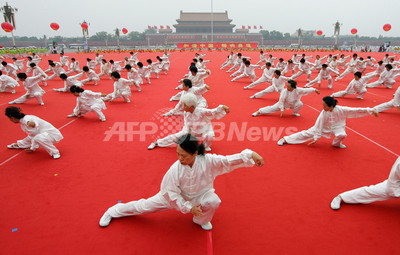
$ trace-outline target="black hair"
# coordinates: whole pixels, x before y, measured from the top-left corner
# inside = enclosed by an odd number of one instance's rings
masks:
[[[130,70],[132,69],[131,65],[125,65],[125,69]]]
[[[261,53],[263,53],[262,49],[260,52]]]
[[[49,65],[53,67],[55,66],[55,63],[54,62],[50,62]]]
[[[248,58],[242,58],[242,60],[244,63],[247,59]]]
[[[297,82],[293,80],[288,80],[288,82],[292,88],[296,89],[297,86]]]
[[[139,62],[138,61],[137,66],[142,67],[143,67],[143,63],[142,62]]]
[[[250,65],[250,61],[247,60],[245,61],[244,62],[245,65]]]
[[[203,62],[203,59],[201,58],[199,58],[199,61]]]
[[[293,60],[292,59],[288,59],[288,63],[293,63]]]
[[[107,60],[103,58],[102,61],[102,62],[107,63]]]
[[[78,86],[74,85],[70,87],[70,92],[72,93],[76,93],[74,92],[80,93],[84,91],[84,89]]]
[[[281,71],[279,70],[275,70],[275,72],[274,73],[280,76],[281,75]]]
[[[0,63],[4,66],[8,65],[7,64],[7,62],[3,61]]]
[[[192,81],[189,79],[184,79],[183,82],[184,86],[191,88],[192,88]]]
[[[178,138],[177,144],[185,151],[191,154],[192,155],[196,153],[196,151],[198,155],[204,155],[205,149],[204,145],[202,142],[200,145],[196,137],[191,135],[192,134],[186,134]]]
[[[77,60],[75,58],[71,58],[71,62],[73,59],[73,61]]]
[[[239,56],[242,56],[242,54],[240,53],[236,54]]]
[[[11,59],[16,60],[18,59],[14,57]]]
[[[355,52],[353,55],[353,58],[358,56]]]
[[[30,67],[35,67],[37,65],[34,63],[30,63],[30,65],[29,63]]]
[[[68,78],[68,76],[64,73],[62,73],[62,75],[61,73],[59,77],[64,80]]]
[[[390,70],[394,67],[390,64],[386,64],[386,66],[384,66]]]
[[[322,64],[322,68],[323,67],[327,68],[329,66],[326,64]]]
[[[354,73],[354,75],[360,78],[361,78],[362,74],[362,73],[358,71]]]
[[[22,119],[25,115],[19,107],[11,106],[10,106],[5,109],[5,115],[9,118],[11,118]]]
[[[111,76],[117,79],[120,79],[121,77],[119,73],[115,71],[111,73]]]
[[[270,62],[266,62],[266,66],[269,66],[270,68],[271,64]]]
[[[188,69],[192,72],[197,73],[198,71],[197,67],[193,66],[192,66]]]
[[[279,61],[284,61],[284,59],[283,58],[279,58]]]
[[[358,58],[362,61],[364,60],[363,57]]]
[[[323,98],[323,100],[327,105],[329,107],[333,106],[334,108],[337,105],[338,101],[332,97],[331,96],[327,96]]]
[[[88,66],[85,66],[81,69],[86,72],[90,70],[89,69]]]
[[[92,61],[90,58],[85,59],[89,62]]]
[[[2,75],[2,71],[0,69],[0,77]]]
[[[32,57],[30,56],[26,57],[30,60],[32,60]]]
[[[26,79],[27,77],[26,73],[21,73],[23,72],[19,73],[18,72],[17,77],[20,79]]]
[[[147,59],[146,61],[147,63],[152,64],[152,60],[151,59]]]
[[[112,59],[108,61],[111,63],[112,65],[114,62]]]
[[[49,64],[53,62],[53,60],[48,60],[48,62]]]
[[[303,57],[300,61],[300,63],[305,63],[305,59]]]
[[[194,58],[193,60],[192,58],[193,62],[197,63],[198,61],[198,60]]]
[[[130,53],[130,54],[134,54],[131,50]]]
[[[378,61],[378,64],[382,65],[383,63],[383,61]]]

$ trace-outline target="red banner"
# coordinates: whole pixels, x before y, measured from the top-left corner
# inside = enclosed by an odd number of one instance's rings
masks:
[[[192,49],[209,48],[257,48],[259,44],[255,43],[178,43],[177,46],[177,48],[182,49],[189,49],[194,48]]]

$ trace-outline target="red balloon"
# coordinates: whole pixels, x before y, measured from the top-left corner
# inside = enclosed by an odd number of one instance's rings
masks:
[[[129,31],[125,28],[122,29],[123,34],[127,34],[128,32]]]
[[[10,23],[4,22],[1,24],[2,29],[6,32],[12,32],[14,28],[13,27]]]
[[[85,31],[86,29],[87,31],[88,27],[87,23],[82,23],[81,26]]]
[[[323,33],[321,30],[319,30],[315,33],[317,33],[317,35],[321,36]]]
[[[386,24],[383,26],[383,30],[386,31],[392,30],[391,29],[391,25],[390,24]]]
[[[57,31],[59,29],[59,25],[56,23],[51,23],[50,26],[53,30]]]
[[[354,28],[351,30],[352,35],[353,34],[357,34],[358,30]]]

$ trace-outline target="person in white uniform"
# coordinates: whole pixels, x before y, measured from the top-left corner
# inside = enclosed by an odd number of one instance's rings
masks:
[[[75,58],[71,58],[70,69],[70,70],[65,73],[68,75],[69,75],[75,72],[76,73],[80,73],[83,71],[80,69],[79,62],[78,60],[77,62]]]
[[[71,114],[66,117],[80,117],[92,111],[94,112],[101,121],[107,121],[102,111],[106,109],[105,102],[100,98],[107,95],[99,92],[93,92],[89,90],[85,90],[82,88],[74,85],[70,87],[70,91],[73,95],[77,97],[77,103],[74,109],[72,114]]]
[[[7,75],[3,75],[1,70],[0,72],[0,92],[5,92],[9,91],[13,94],[16,93],[15,88],[20,85],[19,84],[16,80],[11,77]]]
[[[111,73],[112,80],[114,81],[114,91],[106,96],[106,97],[101,98],[105,101],[112,101],[116,99],[117,98],[122,98],[128,103],[130,103],[131,90],[131,86],[133,86],[135,81],[131,80],[125,79],[120,76],[119,72],[115,71]]]
[[[146,79],[147,83],[150,84],[151,84],[150,77],[150,70],[148,66],[144,66],[142,62],[137,62],[137,65],[138,69],[137,69],[139,76],[143,79],[141,80]]]
[[[333,80],[331,76],[331,74],[332,72],[338,75],[339,75],[339,72],[327,66],[329,65],[326,64],[322,64],[321,69],[319,72],[318,76],[315,79],[308,83],[304,86],[306,88],[311,87],[314,85],[312,84],[318,83],[319,88],[321,85],[321,81],[323,80],[327,80],[328,82],[328,88],[331,89],[333,84]]]
[[[1,70],[9,76],[14,75],[14,77],[17,77],[17,73],[15,72],[19,69],[14,65],[12,64],[8,64],[6,61],[2,61],[1,63],[2,67]]]
[[[248,77],[250,78],[252,82],[254,82],[256,78],[255,71],[256,68],[260,68],[260,66],[258,65],[253,65],[249,62],[251,61],[246,60],[244,63],[245,66],[244,69],[243,73],[240,75],[239,75],[231,80],[233,82],[238,80],[244,77]]]
[[[257,80],[254,82],[253,82],[247,86],[244,87],[244,89],[247,89],[252,88],[262,83],[267,82],[272,83],[272,79],[275,71],[276,69],[271,67],[271,63],[269,62],[268,61],[265,65],[266,67],[263,72],[262,76]]]
[[[13,59],[13,63],[16,68],[17,66],[17,71],[19,72],[23,72],[24,70],[24,65],[25,59],[18,60],[17,58],[11,58]]]
[[[311,68],[315,65],[312,63],[307,61],[303,58],[302,58],[298,67],[299,71],[294,75],[291,76],[291,79],[294,80],[301,76],[303,74],[307,75],[307,81],[310,82],[311,80]]]
[[[215,136],[212,125],[211,120],[214,119],[220,119],[226,115],[230,111],[229,107],[220,104],[217,108],[209,109],[198,107],[197,97],[190,93],[188,93],[181,97],[181,101],[183,105],[184,115],[184,126],[181,132],[173,134],[167,136],[154,142],[149,145],[148,149],[151,150],[158,146],[161,147],[167,147],[172,145],[176,143],[177,139],[184,134],[190,133],[195,136],[202,139],[205,145],[207,152],[211,150],[210,146]]]
[[[312,140],[308,145],[311,145],[315,143],[323,136],[329,139],[333,134],[335,137],[331,146],[345,149],[347,147],[342,142],[347,136],[345,131],[346,125],[346,118],[358,118],[373,114],[378,118],[379,114],[376,110],[369,108],[357,108],[342,106],[337,106],[337,100],[328,96],[323,98],[323,110],[319,115],[314,126],[307,130],[304,130],[288,136],[285,136],[279,140],[277,144],[281,146],[285,144],[300,144]]]
[[[394,78],[396,74],[400,73],[400,69],[393,69],[393,66],[390,64],[386,64],[385,67],[386,70],[380,74],[379,78],[377,81],[370,83],[365,86],[368,88],[372,88],[380,86],[384,86],[388,88],[392,88],[395,83],[396,82]]]
[[[192,82],[193,87],[198,87],[204,85],[204,80],[211,75],[211,71],[210,70],[200,71],[194,66],[190,66],[189,71],[190,69],[190,74],[188,77]],[[174,89],[181,89],[183,88],[183,84],[180,84],[179,86]],[[184,80],[182,79],[178,82],[182,82]]]
[[[23,131],[29,135],[25,138],[7,146],[10,149],[24,149],[28,152],[32,152],[41,147],[45,149],[54,159],[58,159],[61,156],[59,151],[54,145],[63,139],[61,132],[50,123],[36,116],[32,115],[26,115],[22,112],[20,108],[11,106],[6,108],[5,115],[14,123],[20,123]]]
[[[388,102],[380,104],[372,108],[379,112],[385,111],[390,109],[395,108],[400,111],[400,86],[399,86],[396,91],[394,95],[394,98]],[[1,80],[1,76],[0,78]]]
[[[372,203],[378,201],[383,201],[391,199],[398,199],[400,196],[400,156],[392,166],[388,179],[382,182],[375,185],[361,187],[356,189],[344,192],[340,194],[332,200],[331,205],[332,210],[339,210],[342,202],[350,204],[367,204]]]
[[[255,164],[260,167],[264,164],[263,158],[255,152],[247,149],[238,154],[226,156],[204,153],[204,145],[199,143],[195,137],[189,134],[184,134],[177,139],[177,152],[178,160],[172,165],[164,176],[161,184],[160,191],[154,196],[147,199],[143,199],[126,203],[119,203],[111,207],[104,213],[99,222],[100,227],[107,227],[113,218],[117,218],[151,213],[174,209],[179,211],[184,214],[191,213],[193,216],[193,222],[199,225],[205,230],[211,230],[212,226],[211,221],[221,202],[214,188],[214,181],[216,177],[242,167],[251,167]]]
[[[359,99],[363,99],[364,94],[367,93],[366,84],[366,83],[374,78],[377,74],[375,73],[370,74],[361,78],[362,74],[361,72],[357,71],[358,72],[354,73],[354,78],[349,84],[346,88],[345,90],[336,92],[331,95],[331,97],[343,97],[347,95],[357,94],[357,98]]]
[[[83,72],[80,73],[76,75],[67,77],[69,76],[68,75],[64,73],[60,75],[61,80],[65,81],[64,82],[64,86],[63,88],[55,89],[56,88],[52,89],[55,91],[62,92],[69,92],[71,87],[74,85],[80,87],[84,86],[82,82],[77,79],[79,79],[83,76]]]
[[[69,56],[65,56],[64,53],[61,52],[60,55],[60,61],[61,67],[65,68],[64,67],[64,66],[67,67],[68,70],[70,70],[68,58],[69,58]]]
[[[358,59],[357,54],[353,54],[353,58],[351,59],[349,63],[345,64],[347,65],[347,69],[340,75],[334,80],[337,81],[342,79],[347,75],[351,73],[354,73],[358,70],[356,69],[357,65],[361,62]]]
[[[18,79],[22,81],[24,86],[27,91],[27,93],[20,97],[8,103],[11,104],[21,104],[31,99],[36,98],[40,105],[44,105],[44,103],[42,99],[42,97],[45,93],[45,91],[37,84],[42,80],[43,76],[42,74],[36,75],[38,76],[29,77],[24,73],[18,73],[17,75]]]
[[[274,113],[275,112],[280,111],[280,117],[282,117],[285,109],[293,109],[293,115],[299,117],[300,115],[298,112],[302,109],[303,105],[301,101],[301,97],[310,94],[314,92],[320,94],[319,90],[312,88],[297,88],[297,82],[293,80],[289,80],[286,89],[284,89],[280,95],[279,101],[274,105],[261,108],[251,115],[254,117],[264,114]]]
[[[259,98],[264,96],[270,93],[276,92],[281,93],[287,81],[290,80],[290,77],[281,76],[281,72],[279,70],[275,70],[273,79],[272,80],[271,86],[270,86],[265,89],[261,91],[256,93],[250,97],[250,99]]]
[[[50,69],[51,70],[53,71],[53,74],[47,77],[46,80],[51,80],[55,78],[60,76],[60,74],[65,73],[65,70],[62,68],[60,63],[51,61],[50,63],[49,61],[49,68],[48,70],[44,71],[46,72]]]
[[[110,63],[108,63],[106,59],[103,59],[101,60],[100,73],[98,74],[99,78],[103,76],[108,76],[111,80],[110,73],[111,75]]]
[[[48,75],[35,63],[31,63],[30,66],[32,70],[32,76],[42,75],[42,79],[41,81],[43,85],[43,86],[47,86],[47,84],[46,80],[48,77]]]
[[[84,84],[88,83],[92,81],[94,82],[94,85],[98,85],[98,81],[100,80],[99,76],[96,74],[94,70],[89,68],[88,66],[84,66],[83,68],[83,72],[84,72],[87,78],[81,81],[83,85]]]

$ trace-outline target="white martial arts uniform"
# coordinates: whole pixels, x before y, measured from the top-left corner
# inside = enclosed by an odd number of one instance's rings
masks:
[[[99,55],[95,57],[95,58],[96,68],[97,66],[102,64],[102,60],[104,57],[104,55]]]
[[[192,81],[192,86],[195,87],[199,87],[204,85],[204,79],[206,79],[211,73],[210,74],[205,71],[199,71],[194,75],[191,74],[186,78],[189,79]],[[181,84],[175,89],[182,89],[183,87],[183,85]]]
[[[347,95],[357,94],[357,98],[362,99],[363,99],[363,95],[367,92],[366,85],[366,83],[375,77],[377,75],[374,73],[371,74],[363,77],[358,80],[354,79],[351,81],[345,90],[336,92],[331,95],[331,97],[341,97]]]
[[[101,100],[101,93],[97,92],[93,92],[89,90],[84,90],[83,92],[79,93],[79,95],[77,98],[77,102],[76,106],[73,111],[73,114],[78,117],[82,116],[92,111],[97,115],[99,119],[103,121],[105,120],[105,117],[101,110],[107,109],[103,100]]]
[[[333,80],[331,76],[332,71],[333,72],[338,75],[339,75],[339,72],[332,69],[333,68],[328,67],[324,70],[322,67],[318,75],[315,79],[308,83],[304,86],[305,88],[310,87],[314,84],[316,83],[321,84],[321,80],[328,80],[328,88],[331,89],[333,84]]]
[[[117,71],[118,72],[122,71],[123,69],[120,65],[120,63],[124,62],[122,61],[114,61],[114,63],[110,65],[111,72]]]
[[[26,66],[27,68],[25,73],[28,74],[32,72],[32,69],[30,65],[31,63],[35,63],[37,67],[38,65],[41,60],[42,59],[34,59],[31,61],[28,60],[26,64]],[[50,71],[51,69],[49,68],[48,70]]]
[[[176,144],[178,138],[185,134],[189,133],[194,136],[203,140],[204,145],[207,149],[211,144],[214,139],[215,135],[212,126],[211,120],[215,118],[220,119],[227,114],[226,113],[222,105],[221,105],[216,108],[212,109],[208,109],[199,107],[196,107],[192,113],[188,112],[184,112],[184,125],[183,130],[179,132],[157,140],[157,145],[161,147],[165,147],[170,146]]]
[[[241,57],[237,56],[234,62],[234,65],[227,71],[228,73],[234,70],[236,68],[241,66],[239,65],[243,63],[243,58],[246,58],[248,60],[252,59],[250,57],[240,56]]]
[[[303,106],[303,104],[301,101],[301,97],[312,93],[316,91],[315,89],[311,88],[296,88],[292,91],[288,91],[287,89],[282,90],[282,92],[280,95],[279,101],[275,104],[274,105],[261,108],[257,111],[261,114],[266,114],[273,113],[278,111],[282,111],[285,109],[293,109],[293,114],[295,114],[299,112]]]
[[[230,54],[225,62],[221,65],[220,70],[226,69],[225,68],[230,66],[230,65],[234,64],[235,59],[234,58],[238,55],[236,54]]]
[[[269,57],[266,61],[266,62],[271,64],[271,67],[274,67],[274,62],[278,59],[275,57]],[[266,67],[265,64],[262,69]]]
[[[138,52],[131,54],[131,55],[129,59],[131,61],[133,62],[131,63],[137,64],[139,62],[138,58],[139,52]]]
[[[323,60],[328,57],[326,56],[322,57],[323,58],[319,57],[321,58],[315,60],[314,65],[311,69],[312,72],[314,70],[318,70],[322,69],[322,60]]]
[[[263,72],[262,76],[257,80],[253,82],[244,88],[246,88],[246,89],[255,87],[256,86],[262,83],[267,82],[272,83],[272,79],[275,71],[276,70],[275,68],[267,67],[266,67]]]
[[[64,138],[63,137],[60,131],[47,121],[43,120],[36,116],[32,115],[26,115],[20,119],[21,129],[29,135],[22,140],[18,140],[17,143],[19,148],[35,150],[42,146],[51,156],[59,153],[59,151],[54,145]],[[28,125],[28,122],[32,122],[36,125],[33,128]]]
[[[267,62],[267,57],[266,59],[267,54],[263,53],[260,53],[260,60],[255,64],[258,65],[264,62]]]
[[[83,72],[80,73],[74,76],[70,76],[65,80],[64,81],[64,88],[56,89],[52,89],[55,91],[64,92],[68,92],[70,91],[70,87],[74,85],[80,87],[84,86],[82,85],[84,84],[80,81],[77,80],[79,79],[83,76]]]
[[[127,79],[133,82],[133,83],[137,88],[140,93],[141,90],[141,86],[140,86],[143,82],[143,81],[138,72],[135,68],[130,69],[132,70],[127,70]]]
[[[98,75],[96,74],[94,70],[90,69],[88,70],[90,71],[84,72],[87,78],[88,79],[85,79],[81,81],[83,84],[87,83],[91,81],[94,81],[94,85],[97,85],[97,83],[100,79]]]
[[[288,144],[298,144],[306,142],[313,139],[317,140],[323,136],[329,139],[333,134],[335,137],[331,146],[339,147],[344,139],[348,136],[345,131],[346,125],[346,118],[357,118],[366,116],[372,114],[372,108],[357,108],[342,106],[335,106],[332,111],[328,111],[322,110],[316,121],[315,125],[309,129],[298,132],[289,136],[285,136],[284,139]]]
[[[166,54],[164,53],[162,57],[161,56],[162,62],[162,67],[161,65],[162,72],[163,70],[165,74],[167,74],[169,70],[170,66],[170,62],[169,58],[171,54],[170,53]]]
[[[9,63],[8,62],[6,66],[1,65],[1,68],[2,72],[9,76],[14,75],[14,77],[17,77],[17,73],[16,73],[18,69],[15,65]]]
[[[114,81],[114,91],[102,99],[105,101],[111,101],[117,98],[122,98],[128,103],[130,103],[131,102],[129,98],[131,95],[131,86],[135,85],[133,80],[129,80],[122,78],[121,77],[118,81]]]
[[[13,101],[9,102],[9,104],[21,104],[33,98],[36,98],[39,103],[39,104],[44,105],[42,98],[43,94],[45,94],[45,91],[37,84],[42,80],[42,76],[40,75],[39,75],[31,77],[27,77],[25,81],[22,82],[24,86],[27,91],[27,93]]]
[[[67,66],[65,67],[69,68],[67,69],[70,70],[68,58],[70,57],[68,56],[64,56],[66,55],[60,57],[60,61],[61,67]]]
[[[105,63],[102,62],[100,68],[100,73],[98,74],[99,78],[106,75],[109,76],[110,76],[111,71],[110,67],[110,63],[107,62]]]
[[[342,79],[347,75],[351,73],[353,73],[357,72],[357,68],[356,70],[357,65],[362,61],[360,61],[356,58],[357,59],[352,58],[349,63],[345,64],[348,66],[346,70],[340,75],[336,78],[336,81]]]
[[[400,111],[400,86],[399,86],[394,95],[394,98],[388,102],[384,103],[381,104],[374,107],[373,109],[377,110],[379,112],[385,111],[395,107],[399,109]],[[0,78],[1,80],[1,76]]]
[[[392,55],[394,56],[386,56],[388,57],[385,56],[382,61],[383,61],[383,64],[388,64],[389,63],[391,58],[396,58],[396,55]]]
[[[328,66],[331,62],[332,60],[333,62],[333,57],[335,57],[336,55],[336,57],[340,55],[338,54],[337,54],[330,56],[328,54],[328,57],[326,63]]]
[[[286,65],[284,69],[281,73],[281,75],[285,75],[289,70],[292,70],[292,75],[294,74],[296,67],[297,69],[298,63],[293,63],[295,62],[289,63],[291,62],[286,62]]]
[[[71,61],[70,65],[70,69],[67,73],[66,71],[66,74],[69,75],[75,72],[78,73],[82,72],[82,69],[81,71],[79,61],[75,61],[73,62]]]
[[[193,220],[196,224],[203,225],[211,221],[221,202],[220,198],[215,194],[214,181],[217,176],[230,172],[241,167],[252,167],[255,163],[252,158],[253,150],[245,149],[241,153],[227,156],[213,154],[197,155],[193,166],[183,165],[178,160],[172,165],[163,178],[159,192],[154,196],[147,199],[142,199],[126,203],[119,203],[109,208],[107,212],[114,218],[159,212],[171,209],[175,209],[185,214],[189,213],[193,207],[199,204],[201,205],[202,215],[193,217]]]
[[[96,62],[93,60],[89,61],[87,61],[87,67],[90,69],[95,70],[96,68]]]
[[[0,92],[5,92],[10,91],[13,93],[15,93],[15,87],[19,86],[19,84],[16,80],[11,77],[7,75],[4,74],[0,76]]]
[[[180,100],[181,97],[188,93],[194,94],[196,96],[197,106],[195,107],[205,108],[209,107],[206,100],[203,96],[203,94],[207,92],[208,88],[204,84],[203,86],[197,87],[192,87],[190,88],[186,91],[184,90],[176,94],[175,96],[171,97],[170,101],[174,101],[179,100],[178,104],[176,105],[174,109],[172,109],[167,113],[163,115],[165,116],[169,116],[173,115],[182,114],[183,112],[183,104]]]
[[[149,63],[148,67],[150,71],[150,76],[151,78],[151,74],[155,74],[155,76],[158,80],[159,76],[160,71],[161,72],[160,64],[158,62],[154,62],[150,64]]]
[[[143,66],[142,68],[138,66],[138,69],[137,69],[139,76],[143,79],[145,78],[148,84],[151,84],[150,77],[150,67],[148,66]]]
[[[274,77],[273,77],[271,86],[270,86],[263,90],[253,95],[252,98],[259,98],[270,93],[275,92],[281,93],[281,92],[285,86],[285,84],[289,79],[290,81],[290,77],[285,77],[281,75],[278,79]]]
[[[367,58],[365,64],[366,66],[370,66],[371,71],[372,70],[374,66],[374,62],[376,62],[376,59],[371,57],[372,58]]]
[[[230,77],[234,77],[239,75],[243,73],[245,68],[245,66],[244,62],[241,62],[239,67],[235,72],[230,75]]]
[[[380,75],[378,80],[372,83],[366,85],[367,88],[372,88],[377,87],[381,85],[385,86],[388,88],[392,88],[392,87],[395,83],[396,82],[394,78],[396,74],[400,72],[400,69],[392,69],[389,71],[388,72],[386,68]]]
[[[53,74],[52,75],[47,77],[46,80],[50,80],[60,76],[60,74],[65,73],[65,71],[61,66],[61,64],[57,62],[52,62],[56,65],[54,67],[52,66],[51,65],[49,69],[53,71]]]
[[[400,156],[393,165],[389,175],[388,179],[382,182],[375,185],[361,187],[356,189],[345,192],[340,194],[341,199],[346,203],[355,204],[361,203],[362,204],[367,204],[378,201],[382,201],[390,199],[396,199],[400,197]]]
[[[23,72],[24,70],[24,64],[23,64],[25,61],[25,59],[21,59],[23,60],[18,60],[14,61],[14,66],[17,67],[17,71],[19,72]]]
[[[307,62],[301,63],[301,61],[298,67],[299,71],[294,75],[290,78],[293,80],[297,79],[299,77],[303,74],[306,74],[307,76],[307,81],[310,82],[311,80],[311,67],[315,65],[314,64],[310,62],[306,61]]]
[[[240,79],[244,77],[250,77],[253,83],[255,81],[256,77],[255,73],[255,69],[261,67],[258,65],[253,65],[251,64],[248,66],[245,65],[243,73],[232,79],[232,81],[235,81]]]
[[[280,71],[282,72],[285,68],[287,64],[288,63],[284,61],[280,62],[282,61],[279,61],[276,66],[275,69]]]

